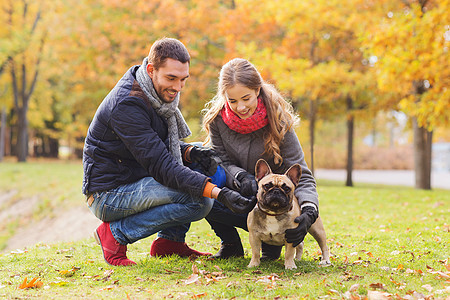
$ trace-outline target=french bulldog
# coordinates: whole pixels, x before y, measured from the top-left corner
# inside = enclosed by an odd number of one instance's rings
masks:
[[[249,240],[252,251],[252,256],[248,268],[259,266],[260,262],[260,258],[261,242],[280,246],[285,245],[285,269],[295,269],[297,267],[293,259],[300,260],[303,252],[303,241],[295,249],[292,243],[287,243],[285,239],[285,229],[295,228],[299,225],[293,220],[300,215],[301,211],[298,201],[294,194],[294,191],[299,182],[301,175],[301,168],[299,164],[294,164],[283,174],[276,174],[272,173],[271,168],[265,160],[259,159],[255,167],[255,172],[258,183],[257,203],[253,210],[249,213],[247,220],[249,235]],[[326,243],[326,235],[320,215],[308,231],[317,241],[322,252],[322,258],[319,265],[330,265],[330,258],[329,249]]]

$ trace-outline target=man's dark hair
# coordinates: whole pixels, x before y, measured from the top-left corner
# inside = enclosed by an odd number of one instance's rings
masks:
[[[156,41],[152,46],[149,53],[148,58],[148,63],[152,64],[156,70],[163,66],[166,60],[169,58],[179,61],[182,63],[190,62],[190,56],[185,46],[179,40],[172,38],[168,38],[164,37]]]

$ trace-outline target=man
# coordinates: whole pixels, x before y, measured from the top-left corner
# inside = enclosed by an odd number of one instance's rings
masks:
[[[209,212],[213,203],[212,198],[216,198],[235,211],[250,211],[255,204],[255,199],[250,200],[227,188],[219,188],[211,182],[210,178],[185,166],[184,163],[194,162],[202,167],[207,175],[214,174],[216,167],[212,158],[214,152],[179,141],[187,136],[190,131],[178,108],[180,92],[189,76],[190,55],[184,45],[176,39],[163,38],[153,44],[148,55],[141,66],[132,66],[101,103],[89,127],[84,147],[83,160],[84,175],[82,192],[86,195],[89,208],[103,222],[93,234],[101,246],[105,261],[112,265],[132,265],[136,263],[126,257],[127,245],[158,232],[158,238],[152,243],[150,254],[160,256],[175,254],[183,257],[194,255],[210,255],[189,248],[184,241],[191,222],[204,218]]]

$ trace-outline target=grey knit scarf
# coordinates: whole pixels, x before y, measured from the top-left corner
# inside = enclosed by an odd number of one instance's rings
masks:
[[[136,73],[136,79],[142,89],[151,102],[152,108],[156,111],[158,115],[166,119],[168,124],[169,146],[169,150],[179,163],[182,164],[182,159],[180,147],[180,139],[190,136],[191,132],[182,115],[178,107],[180,94],[178,93],[174,101],[170,103],[167,103],[161,100],[156,92],[151,79],[146,70],[148,62],[148,57],[146,57],[139,68]]]

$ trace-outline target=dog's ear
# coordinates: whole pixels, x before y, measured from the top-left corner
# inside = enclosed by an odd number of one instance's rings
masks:
[[[299,164],[294,164],[286,171],[285,175],[287,175],[294,184],[296,186],[298,185],[302,172],[301,168]]]
[[[267,162],[263,159],[259,159],[256,164],[255,168],[255,172],[256,178],[258,181],[260,180],[267,175],[271,173],[272,173],[271,169]]]

